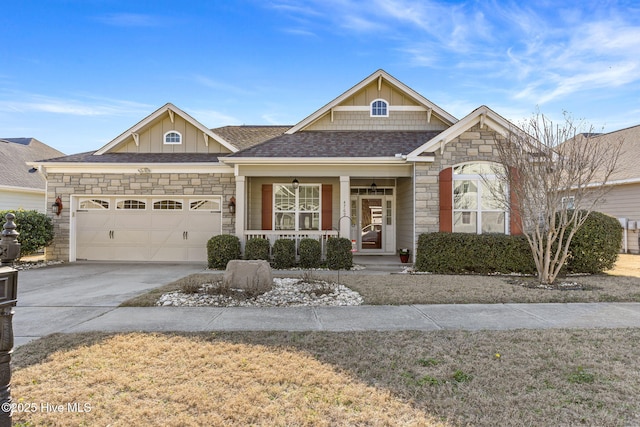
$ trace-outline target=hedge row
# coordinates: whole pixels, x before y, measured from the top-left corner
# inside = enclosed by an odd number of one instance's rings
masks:
[[[290,239],[277,239],[272,249],[268,240],[263,238],[253,238],[246,241],[244,258],[248,260],[257,259],[270,261],[275,269],[288,269],[296,266],[296,254],[295,241]],[[231,235],[219,235],[211,238],[207,245],[209,268],[225,269],[228,261],[241,258],[241,245],[238,237]],[[351,240],[344,238],[329,238],[327,245],[327,266],[331,269],[350,269],[352,265]],[[300,240],[299,249],[299,267],[304,268],[317,268],[322,267],[321,252],[321,246],[318,240],[310,238]]]
[[[526,274],[533,274],[536,270],[528,243],[523,236],[511,236],[496,234],[486,234],[482,235],[463,233],[427,233],[419,236],[415,268],[419,271],[427,271],[435,273],[448,274],[473,273],[483,274],[494,273],[509,273],[516,272]]]
[[[472,273],[484,274],[491,273],[511,273],[534,274],[536,270],[531,250],[525,236],[510,236],[498,234],[486,234],[482,235],[462,233],[429,233],[419,236],[415,268],[419,271],[447,274]],[[591,212],[583,225],[575,234],[569,247],[569,256],[563,271],[570,273],[599,273],[613,267],[620,251],[622,242],[622,228],[616,218],[597,212]]]

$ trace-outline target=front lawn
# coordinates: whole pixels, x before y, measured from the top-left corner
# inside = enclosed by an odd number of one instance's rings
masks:
[[[640,356],[640,331],[636,329],[580,330],[392,332],[329,333],[243,332],[188,334],[106,334],[54,335],[22,346],[14,352],[13,401],[37,410],[14,413],[15,426],[148,425],[178,426],[205,425],[374,425],[423,425],[526,426],[587,425],[610,426],[637,425],[640,421],[640,372],[636,366]],[[61,412],[45,411],[46,404],[66,408]],[[84,408],[90,411],[75,412],[67,408]]]

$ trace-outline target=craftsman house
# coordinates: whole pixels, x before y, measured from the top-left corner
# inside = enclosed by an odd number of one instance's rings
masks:
[[[423,232],[446,231],[514,233],[518,231],[506,212],[498,208],[480,175],[491,172],[489,165],[497,159],[494,147],[496,139],[505,135],[511,124],[484,105],[459,120],[383,70],[378,70],[293,126],[228,126],[211,130],[172,104],[166,104],[96,151],[55,158],[35,164],[47,178],[48,206],[52,206],[58,197],[61,207],[52,212],[56,235],[55,243],[47,249],[47,257],[68,260],[205,261],[207,239],[220,233],[237,235],[243,242],[256,236],[272,239],[312,237],[324,242],[333,235],[349,238],[358,254],[395,254],[398,248],[415,248],[418,236]]]

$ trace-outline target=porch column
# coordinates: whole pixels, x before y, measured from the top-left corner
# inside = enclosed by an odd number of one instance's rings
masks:
[[[246,220],[245,216],[246,212],[245,180],[245,176],[235,176],[236,188],[236,209],[235,234],[241,241],[244,248],[244,235]]]
[[[350,239],[351,215],[350,208],[351,210],[350,193],[350,176],[340,176],[340,206],[339,210],[340,214],[339,225],[339,236],[341,237]]]

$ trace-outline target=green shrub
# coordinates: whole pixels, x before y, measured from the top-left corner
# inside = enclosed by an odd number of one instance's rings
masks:
[[[463,233],[426,233],[419,236],[415,268],[419,271],[447,274],[474,273],[485,274],[498,272],[503,273],[510,273],[533,274],[536,270],[530,248],[524,236],[511,236],[499,234],[486,234],[482,235]]]
[[[269,261],[270,257],[270,244],[268,240],[264,238],[252,238],[247,241],[245,245],[245,249],[244,258],[247,260],[265,260]]]
[[[235,259],[240,259],[241,251],[241,246],[239,238],[233,235],[218,235],[211,238],[207,243],[208,261],[208,267],[216,269],[225,269],[228,262]]]
[[[295,258],[296,255],[295,250],[295,241],[290,239],[279,239],[274,242],[273,249],[273,264],[274,268],[279,269],[288,269],[294,267],[296,259]]]
[[[585,222],[577,231],[573,237],[569,249],[569,255],[566,266],[567,272],[572,273],[584,273],[595,274],[613,268],[622,246],[623,230],[618,220],[608,215],[598,212],[591,212]]]
[[[7,213],[11,213],[15,214],[16,231],[20,233],[18,240],[20,244],[21,256],[33,254],[46,247],[52,243],[54,237],[53,224],[51,218],[34,210],[14,210],[16,211],[7,210],[5,211],[0,211],[0,229],[6,222],[5,217]]]
[[[350,269],[353,264],[353,256],[351,250],[352,247],[351,240],[346,238],[331,238],[327,240],[327,265],[331,270]]]
[[[300,258],[299,262],[299,266],[306,269],[311,268],[316,268],[320,267],[321,263],[321,246],[320,241],[312,238],[305,238],[300,241],[299,246],[299,254]]]

